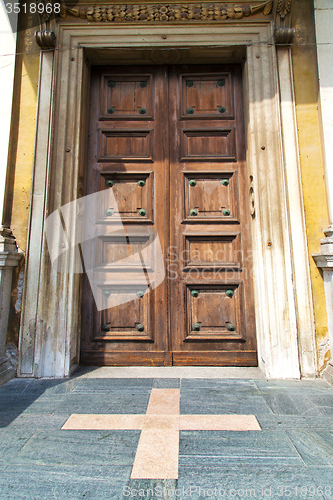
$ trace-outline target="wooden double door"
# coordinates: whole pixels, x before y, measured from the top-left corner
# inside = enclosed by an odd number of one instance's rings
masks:
[[[253,366],[257,364],[254,311],[251,269],[250,215],[245,157],[241,70],[238,65],[197,65],[92,67],[87,182],[87,195],[99,194],[102,198],[89,211],[85,229],[90,246],[87,252],[90,270],[83,277],[81,355],[81,364],[110,365],[178,365]]]

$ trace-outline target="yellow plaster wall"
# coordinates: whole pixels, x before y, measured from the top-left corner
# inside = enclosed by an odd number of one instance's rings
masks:
[[[13,191],[11,203],[11,219],[10,224],[18,244],[25,253],[26,248],[31,189],[35,135],[39,66],[40,50],[34,39],[34,32],[37,28],[32,16],[22,16],[20,20],[20,29],[18,33],[18,41],[17,50],[20,54],[17,59],[16,66],[16,76],[14,96],[13,132],[11,154],[11,174],[13,178]]]
[[[25,15],[20,17],[17,38],[17,49],[18,55],[16,59],[10,148],[9,153],[9,170],[8,168],[4,216],[5,222],[10,226],[20,248],[25,252],[27,244],[27,235],[29,219],[35,136],[40,50],[35,41],[34,35],[38,20],[35,16]],[[24,259],[22,259],[18,268],[13,269],[11,299],[7,335],[7,342],[17,347],[20,323],[20,313],[23,288]]]
[[[296,31],[295,43],[292,48],[292,53],[298,134],[301,171],[307,236],[309,253],[310,269],[313,297],[318,355],[318,368],[322,369],[330,356],[328,337],[327,317],[323,279],[311,255],[320,252],[320,239],[324,237],[323,230],[329,225],[324,174],[318,107],[318,83],[314,23],[313,0],[294,0],[292,15],[292,24]]]

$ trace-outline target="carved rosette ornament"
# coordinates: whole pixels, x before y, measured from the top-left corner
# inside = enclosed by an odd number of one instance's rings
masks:
[[[283,20],[289,13],[290,13],[291,9],[292,0],[278,0],[277,3],[277,12]]]
[[[81,7],[71,8],[66,6],[62,6],[60,16],[64,18],[68,15],[70,15],[93,22],[119,23],[126,22],[175,22],[198,21],[218,21],[239,20],[262,11],[264,15],[268,15],[272,12],[273,4],[273,0],[269,0],[258,5],[228,6],[224,4],[216,3],[176,4],[150,5],[105,5],[86,7]]]

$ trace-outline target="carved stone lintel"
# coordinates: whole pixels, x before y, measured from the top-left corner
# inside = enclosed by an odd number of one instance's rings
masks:
[[[52,31],[36,31],[35,34],[36,41],[39,46],[43,49],[50,49],[55,48],[56,37],[54,32]]]
[[[295,33],[295,29],[293,28],[280,28],[275,30],[274,36],[275,44],[278,45],[289,45],[293,43]]]
[[[262,11],[264,15],[268,15],[272,12],[273,4],[273,0],[268,0],[254,6],[248,5],[241,6],[237,5],[233,6],[227,6],[220,3],[196,3],[171,5],[167,4],[125,5],[100,5],[76,7],[72,8],[62,5],[60,16],[65,18],[68,14],[82,19],[86,19],[90,22],[123,23],[121,22],[169,22],[210,21],[218,21],[239,20],[245,17],[248,17]]]

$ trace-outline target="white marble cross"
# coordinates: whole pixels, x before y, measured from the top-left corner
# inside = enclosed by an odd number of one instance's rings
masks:
[[[152,389],[146,414],[72,414],[62,427],[63,430],[142,430],[131,474],[131,479],[178,479],[179,430],[216,430],[239,431],[261,431],[260,425],[254,415],[180,415],[180,389]]]

